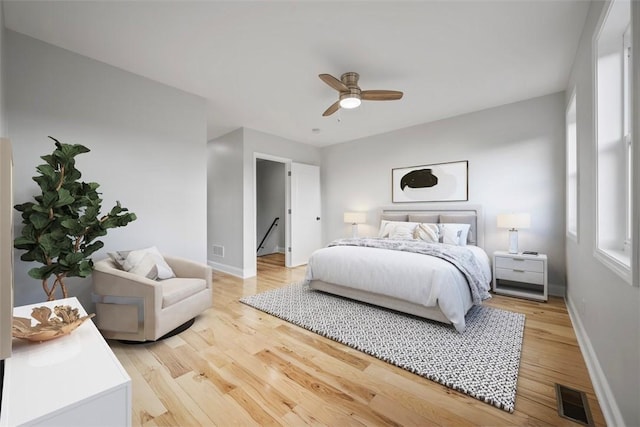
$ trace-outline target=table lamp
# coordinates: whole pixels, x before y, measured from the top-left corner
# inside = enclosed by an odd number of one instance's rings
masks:
[[[366,221],[366,212],[344,212],[344,223],[352,223],[352,237],[357,239],[358,235],[358,224],[365,223]]]
[[[509,253],[516,254],[518,253],[518,229],[525,229],[530,227],[530,214],[526,213],[515,214],[511,213],[509,214],[501,214],[497,215],[497,228],[505,228],[509,229]]]

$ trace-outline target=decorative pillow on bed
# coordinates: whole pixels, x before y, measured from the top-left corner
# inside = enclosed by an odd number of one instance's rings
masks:
[[[380,223],[380,232],[378,233],[378,237],[387,237],[395,239],[398,239],[402,237],[390,237],[391,234],[402,234],[404,229],[408,229],[411,235],[407,239],[413,239],[413,232],[418,225],[418,222],[392,221],[388,221],[383,219]],[[399,227],[399,228],[397,233],[394,230]]]
[[[439,224],[440,232],[442,239],[442,243],[461,246],[466,246],[467,242],[467,235],[470,228],[469,224],[443,223]]]
[[[468,214],[441,214],[438,222],[441,223],[470,224],[470,228],[467,237],[467,244],[475,245],[477,244],[476,235],[476,227],[477,219],[476,215]]]
[[[415,228],[414,233],[414,239],[424,241],[430,243],[438,243],[440,240],[440,233],[439,224],[429,223],[421,223]]]
[[[391,227],[389,231],[388,238],[392,239],[403,240],[414,240],[414,230],[418,227],[414,225],[409,225],[409,223],[404,223],[398,224]]]

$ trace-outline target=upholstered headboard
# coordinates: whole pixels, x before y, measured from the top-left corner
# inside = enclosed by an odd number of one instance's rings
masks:
[[[463,203],[431,204],[432,203],[408,206],[392,206],[382,208],[380,215],[380,220],[403,221],[429,223],[461,223],[470,224],[470,231],[468,235],[467,243],[484,248],[484,219],[482,207],[481,205]]]

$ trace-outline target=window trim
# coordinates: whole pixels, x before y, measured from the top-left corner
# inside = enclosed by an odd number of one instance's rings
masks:
[[[632,46],[631,33],[631,23],[629,23],[623,34],[623,83],[624,87],[623,110],[623,134],[625,174],[626,175],[625,184],[625,200],[626,204],[625,209],[625,237],[623,243],[623,249],[630,254],[632,238],[632,219],[633,215],[632,210],[633,197],[632,188],[633,173],[632,150],[633,121],[632,116],[633,112],[632,107],[632,84],[631,80],[633,76],[632,69],[632,64],[633,56],[631,50]]]
[[[599,166],[598,107],[598,88],[599,42],[609,15],[616,0],[611,0],[605,8],[598,21],[597,28],[592,38],[592,53],[591,58],[593,102],[592,109],[593,119],[593,146],[594,150],[593,163],[593,169],[592,184],[595,189],[595,229],[593,253],[594,257],[628,283],[637,286],[639,279],[637,274],[632,275],[632,269],[637,272],[638,268],[635,258],[640,259],[640,254],[633,255],[620,250],[613,250],[600,247],[600,235],[599,218],[600,214],[599,199],[599,187],[598,182],[600,170]],[[632,94],[630,102],[637,105],[639,100]],[[636,121],[632,120],[633,131],[640,127]],[[631,72],[636,84],[640,79]],[[631,91],[634,92],[634,83],[631,83]],[[638,212],[633,210],[632,215],[638,216]],[[634,244],[634,249],[638,247],[637,240]],[[632,108],[631,114],[637,116]],[[634,55],[632,61],[637,62]],[[630,23],[633,18],[630,14]],[[639,172],[635,171],[637,178]],[[638,233],[637,226],[636,224],[636,233]],[[634,157],[638,158],[637,153]]]
[[[578,156],[579,152],[577,136],[577,100],[576,87],[574,86],[571,93],[567,107],[565,111],[566,153],[565,152],[566,160],[565,170],[566,174],[566,203],[565,207],[566,211],[565,225],[567,238],[577,243],[579,242],[579,230],[580,218],[579,207],[580,193],[579,178],[580,174]],[[569,198],[570,175],[568,165],[569,151],[572,147],[574,150],[575,162],[575,200],[573,201],[575,204],[575,230],[570,230],[569,211],[569,204],[572,202]],[[575,127],[575,146],[569,147],[569,117],[571,108],[575,117],[574,123]]]
[[[632,243],[631,258],[632,270],[632,286],[640,287],[640,197],[634,197],[632,201]],[[640,135],[640,72],[632,73],[631,86],[631,107],[632,127],[631,131],[632,135]],[[637,142],[632,137],[632,175],[631,180],[632,194],[639,194],[640,184],[640,153]],[[640,49],[638,31],[635,36],[632,35],[632,40],[635,39],[636,43],[632,43],[632,70],[640,70]],[[640,5],[636,2],[631,2],[631,24],[633,28],[633,23],[640,24]]]

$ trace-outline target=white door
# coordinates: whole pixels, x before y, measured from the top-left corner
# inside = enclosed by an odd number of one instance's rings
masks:
[[[309,165],[291,162],[290,187],[291,191],[290,202],[291,209],[290,214],[291,234],[290,245],[290,254],[288,258],[287,267],[293,267],[307,263],[312,252],[320,248],[322,244],[321,229],[320,173],[319,166]]]

